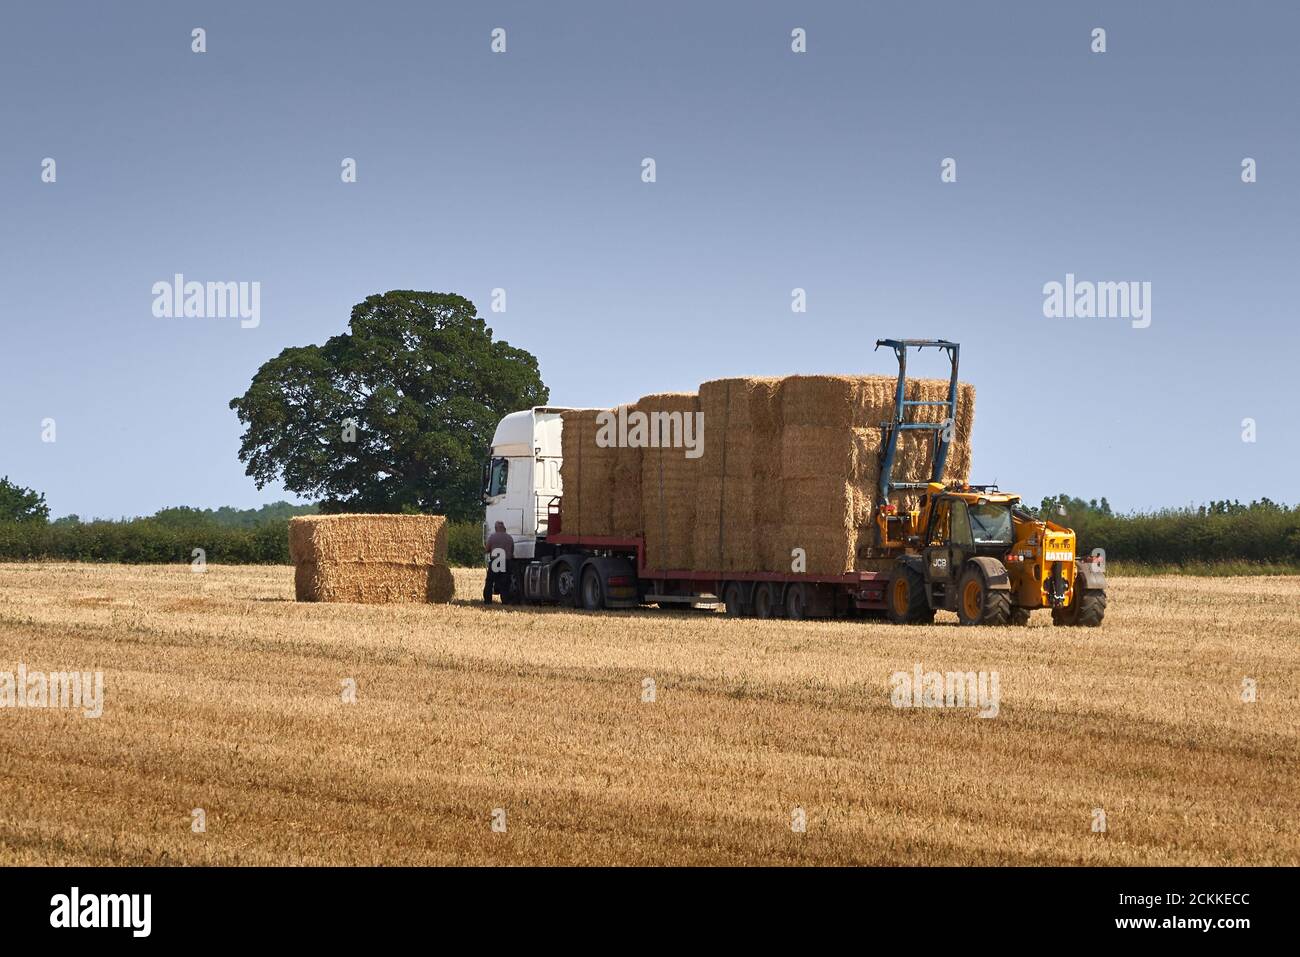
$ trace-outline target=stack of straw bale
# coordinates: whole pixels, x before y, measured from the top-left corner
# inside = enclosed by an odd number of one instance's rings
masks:
[[[699,405],[703,415],[704,443],[696,501],[693,560],[701,568],[747,571],[763,570],[761,553],[764,533],[776,518],[768,494],[780,477],[779,443],[781,434],[778,378],[733,378],[704,382],[699,389]]]
[[[728,378],[703,383],[698,394],[674,393],[646,396],[627,410],[703,415],[703,456],[691,460],[680,447],[596,447],[595,409],[564,413],[563,446],[564,532],[585,535],[645,536],[647,567],[664,570],[792,571],[792,550],[803,549],[808,574],[838,574],[871,566],[862,553],[876,544],[875,518],[884,423],[893,419],[896,377],[805,375],[780,378]],[[945,469],[944,481],[966,481],[970,468],[975,389],[960,384],[954,433]],[[934,432],[902,431],[893,468],[896,482],[929,480]],[[904,390],[908,400],[946,400],[948,380],[909,379]],[[941,406],[911,407],[906,420],[940,422],[945,412]],[[904,509],[914,503],[915,495],[897,500]]]
[[[447,562],[447,524],[444,516],[376,514],[307,515],[290,520],[289,528],[290,555],[295,567],[295,586],[297,601],[374,603],[425,602],[447,603],[454,597],[454,580]]]

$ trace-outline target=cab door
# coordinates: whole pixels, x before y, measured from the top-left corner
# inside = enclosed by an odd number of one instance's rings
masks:
[[[956,584],[966,560],[974,554],[974,543],[966,503],[959,499],[940,499],[934,506],[923,552],[927,569],[927,581],[932,607],[955,609]]]
[[[951,578],[955,585],[961,574],[965,561],[975,555],[975,547],[969,515],[967,503],[961,500],[954,500],[951,504],[949,528],[949,566]]]
[[[930,522],[926,535],[923,553],[926,564],[926,579],[928,585],[936,584],[940,586],[937,594],[942,595],[947,591],[946,586],[952,579],[949,533],[952,501],[941,499],[935,503],[931,511]]]

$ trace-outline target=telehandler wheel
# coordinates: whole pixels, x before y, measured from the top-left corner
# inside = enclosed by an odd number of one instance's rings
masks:
[[[901,624],[928,624],[933,622],[935,613],[928,603],[923,576],[912,568],[903,566],[899,568],[886,587],[887,616],[891,622]]]
[[[957,612],[961,625],[1007,625],[1011,618],[1011,597],[1009,591],[990,589],[980,568],[973,565],[965,570],[958,583],[957,600]]]
[[[1100,590],[1087,590],[1082,576],[1078,576],[1076,580],[1073,601],[1065,607],[1052,609],[1053,625],[1068,626],[1097,627],[1101,625],[1104,617],[1107,601],[1105,592]]]
[[[605,602],[604,586],[601,575],[598,569],[594,567],[587,567],[582,576],[581,599],[581,607],[586,610],[600,610],[604,608]]]
[[[750,604],[745,601],[745,585],[740,582],[727,582],[723,589],[723,599],[725,606],[725,612],[728,617],[745,617],[751,614]]]
[[[760,619],[770,619],[779,617],[780,607],[780,594],[778,589],[772,582],[763,582],[756,587],[753,598],[753,610],[754,616]]]
[[[1015,626],[1026,626],[1030,623],[1031,609],[1014,606],[1011,611],[1010,623]]]

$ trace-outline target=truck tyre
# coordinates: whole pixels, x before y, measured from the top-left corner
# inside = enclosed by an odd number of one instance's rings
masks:
[[[605,604],[604,583],[600,571],[593,566],[589,566],[583,572],[581,580],[581,607],[586,610],[600,610],[604,608]]]
[[[888,583],[886,589],[887,616],[891,622],[899,624],[928,624],[933,622],[935,613],[928,603],[923,576],[913,568],[901,565]]]
[[[1062,608],[1053,608],[1052,613],[1053,624],[1063,626],[1096,627],[1101,625],[1104,618],[1107,601],[1106,592],[1096,589],[1086,589],[1083,576],[1078,576],[1075,583],[1074,600],[1068,605]]]
[[[552,599],[561,606],[575,607],[581,607],[579,584],[577,569],[572,561],[565,559],[557,560],[552,573],[550,587]]]
[[[1011,596],[1009,590],[998,590],[990,588],[982,569],[973,564],[967,567],[959,580],[957,594],[957,612],[961,625],[1007,625],[1011,618]]]
[[[760,619],[770,619],[779,617],[780,606],[780,593],[778,587],[771,582],[763,582],[756,587],[753,599],[753,606],[754,616]]]
[[[725,612],[728,617],[744,617],[751,614],[751,609],[745,595],[746,590],[743,583],[733,581],[725,584],[723,590],[723,599],[725,606]]]

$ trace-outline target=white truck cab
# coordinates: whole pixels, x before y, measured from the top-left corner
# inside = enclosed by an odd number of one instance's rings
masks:
[[[562,457],[562,407],[535,407],[507,415],[498,424],[492,441],[489,461],[485,464],[483,479],[483,501],[485,505],[484,542],[498,521],[502,521],[508,533],[515,539],[515,559],[534,559],[537,539],[546,535],[548,506],[562,494],[560,468]]]

